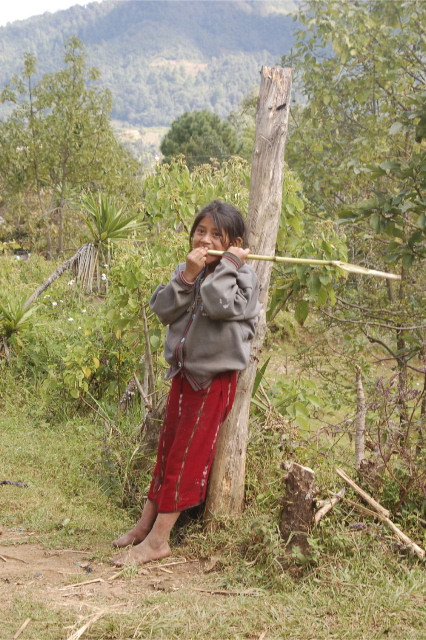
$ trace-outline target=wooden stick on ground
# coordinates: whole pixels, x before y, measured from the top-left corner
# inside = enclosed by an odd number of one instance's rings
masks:
[[[92,579],[87,581],[76,583],[71,584],[61,588],[58,590],[61,591],[66,590],[72,588],[77,588],[83,586],[96,583],[104,582],[105,581],[101,578],[95,578],[97,579]]]
[[[342,478],[370,504],[377,513],[377,517],[383,522],[387,524],[389,527],[406,546],[421,559],[425,559],[426,553],[420,546],[415,543],[394,524],[388,517],[389,512],[385,509],[363,490],[350,478],[342,470],[336,469],[336,473]]]
[[[314,521],[317,525],[323,517],[344,497],[345,492],[345,488],[343,488],[331,498],[322,502],[324,502],[321,507],[315,514]]]
[[[16,640],[19,636],[24,630],[30,622],[31,620],[31,618],[27,618],[25,621],[13,637],[13,640]]]
[[[83,626],[70,636],[67,640],[78,640],[92,624],[94,623],[107,613],[108,613],[108,609],[103,609],[105,610],[100,611],[87,621]]]
[[[26,564],[30,564],[28,562],[20,558],[13,556],[7,555],[3,553],[1,555],[1,559],[6,562],[8,560],[12,560]]]
[[[380,514],[385,517],[389,517],[389,511],[383,507],[377,502],[367,493],[356,484],[344,471],[340,469],[336,469],[336,473],[352,487],[355,491],[361,495],[368,504]]]

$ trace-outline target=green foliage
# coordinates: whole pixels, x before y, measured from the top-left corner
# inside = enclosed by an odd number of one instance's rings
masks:
[[[166,162],[170,162],[173,157],[182,154],[186,159],[189,169],[195,166],[209,163],[214,159],[221,161],[227,160],[234,155],[238,155],[241,147],[235,132],[229,123],[220,119],[216,114],[205,111],[195,111],[191,113],[185,113],[174,121],[162,142],[160,148]]]
[[[35,311],[37,307],[33,306],[25,310],[24,307],[25,300],[18,300],[8,300],[4,303],[0,303],[0,335],[4,336],[9,339],[15,334],[20,333],[25,333],[32,325],[31,317]]]
[[[381,188],[376,188],[371,197],[341,211],[340,216],[343,220],[357,222],[367,219],[376,235],[386,239],[385,262],[392,264],[401,261],[403,270],[408,270],[415,262],[426,259],[426,217],[425,213],[426,191],[426,156],[425,145],[422,144],[424,123],[426,119],[426,91],[412,95],[407,100],[409,109],[400,114],[400,121],[393,124],[389,132],[394,135],[402,130],[406,141],[412,145],[411,152],[402,156],[398,154],[392,159],[388,159],[383,162],[365,165],[364,172],[379,183]]]
[[[297,32],[297,44],[291,57],[286,57],[283,61],[297,68],[296,85],[304,99],[294,110],[293,128],[287,149],[287,158],[302,180],[305,194],[327,216],[338,214],[343,220],[360,222],[367,217],[375,234],[387,238],[387,244],[377,246],[373,257],[393,263],[401,259],[406,269],[425,252],[421,213],[424,207],[424,149],[419,147],[424,119],[424,81],[423,68],[424,38],[425,6],[423,2],[369,0],[361,3],[328,2],[326,13],[322,2],[314,0],[305,3],[299,17],[305,28]],[[361,242],[354,238],[357,253],[366,255]],[[368,233],[363,225],[359,232]]]
[[[129,237],[138,228],[137,221],[138,215],[126,216],[123,209],[117,209],[115,203],[111,198],[100,193],[96,195],[89,194],[83,198],[83,210],[84,220],[92,236],[91,241],[97,246]]]
[[[68,226],[74,216],[73,204],[81,190],[94,190],[102,188],[108,193],[120,191],[122,196],[135,203],[137,166],[114,138],[110,122],[111,99],[108,91],[98,88],[94,83],[99,75],[97,70],[87,66],[82,44],[77,38],[71,38],[66,44],[64,57],[65,67],[56,72],[43,75],[39,81],[35,79],[36,61],[33,55],[25,55],[23,74],[14,77],[1,94],[1,100],[12,105],[13,109],[8,118],[0,124],[0,139],[2,143],[0,157],[0,181],[7,204],[6,223],[15,217],[18,211],[23,215],[27,212],[28,219],[19,235],[44,233],[44,245],[51,254],[53,239],[56,235],[57,252],[62,252],[65,234],[71,232]],[[9,230],[12,238],[17,234],[13,224]]]
[[[320,401],[318,395],[318,387],[314,381],[306,379],[299,378],[289,381],[285,380],[277,382],[272,389],[271,393],[273,404],[280,414],[293,423],[302,429],[309,432],[310,428],[310,424],[309,419],[320,405]]]

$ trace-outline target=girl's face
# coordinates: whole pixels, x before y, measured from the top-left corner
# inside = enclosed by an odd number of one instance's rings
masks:
[[[209,250],[226,251],[230,246],[230,242],[228,237],[225,233],[221,235],[214,222],[209,216],[205,216],[200,222],[196,228],[192,240],[193,248],[203,247]],[[208,255],[206,259],[206,265],[215,265],[220,261],[221,257]],[[236,243],[237,247],[241,243],[241,239],[238,238]]]

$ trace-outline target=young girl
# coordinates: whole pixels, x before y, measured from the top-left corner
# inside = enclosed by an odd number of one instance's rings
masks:
[[[119,566],[128,562],[140,564],[170,556],[169,537],[172,528],[182,511],[202,503],[205,499],[208,478],[215,452],[218,430],[231,409],[235,394],[237,373],[247,366],[250,354],[250,342],[253,336],[259,311],[257,278],[252,268],[245,263],[249,250],[242,247],[246,227],[240,213],[231,205],[217,200],[204,207],[196,217],[190,232],[191,250],[184,263],[178,265],[169,283],[158,287],[151,298],[150,305],[164,325],[168,325],[164,356],[171,367],[166,379],[172,379],[153,477],[141,518],[134,528],[113,543],[117,547],[135,546],[114,558],[113,562]],[[221,257],[211,256],[207,250],[226,251]]]

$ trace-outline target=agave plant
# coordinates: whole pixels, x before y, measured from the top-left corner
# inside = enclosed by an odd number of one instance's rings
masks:
[[[88,292],[93,291],[93,283],[96,279],[98,292],[100,291],[102,280],[105,280],[105,287],[107,290],[107,277],[102,278],[100,264],[110,265],[111,244],[128,237],[141,226],[137,219],[137,215],[128,215],[122,208],[117,209],[115,201],[106,195],[100,193],[96,195],[86,195],[83,200],[83,217],[92,237],[91,242],[86,245],[78,260],[77,278]]]
[[[14,334],[24,332],[30,328],[31,324],[30,318],[36,309],[38,307],[34,306],[26,309],[24,307],[25,301],[23,300],[7,300],[4,304],[0,303],[0,335],[8,339]]]
[[[96,196],[91,194],[84,197],[83,202],[83,213],[84,219],[92,235],[92,241],[95,246],[111,242],[115,242],[128,237],[139,225],[137,219],[137,215],[126,215],[123,209],[117,209],[115,201],[111,198],[100,193]]]

